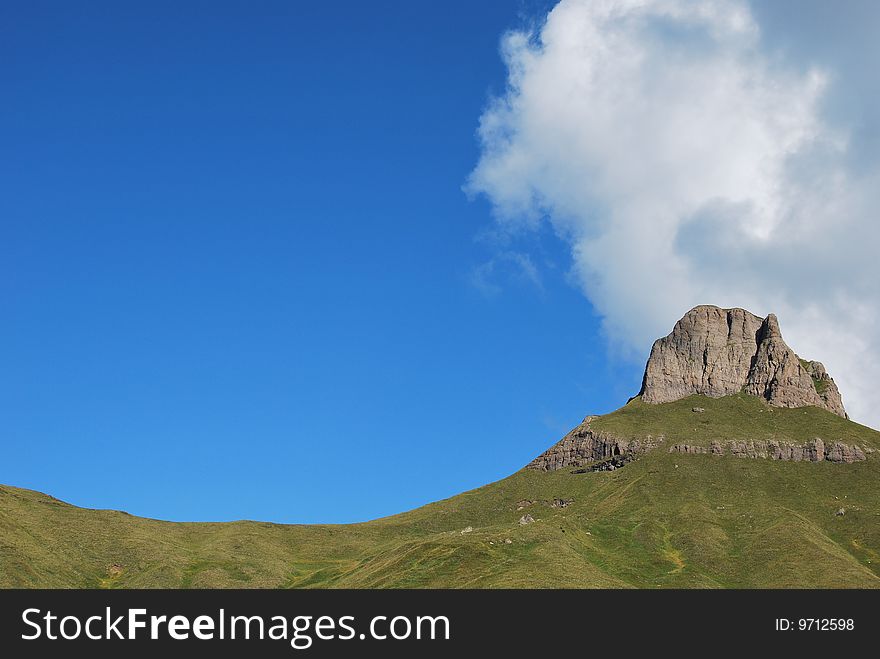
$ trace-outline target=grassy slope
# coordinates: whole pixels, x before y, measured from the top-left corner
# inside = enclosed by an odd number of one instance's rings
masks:
[[[880,587],[880,453],[871,454],[868,461],[849,465],[790,463],[719,456],[671,454],[658,450],[617,471],[582,474],[522,471],[496,483],[403,514],[354,526],[302,526],[244,522],[224,524],[176,524],[133,517],[121,512],[79,509],[36,492],[0,486],[0,586],[126,587]],[[635,402],[593,423],[628,436],[665,434],[668,442],[702,443],[716,438],[805,440],[818,436],[880,449],[880,434],[817,409],[771,411],[756,399],[739,396],[716,400],[695,398],[656,407]],[[548,506],[555,497],[575,501],[563,509]],[[528,511],[537,521],[521,527],[517,519]],[[525,499],[537,501],[520,511],[516,503]],[[690,411],[694,405],[707,409],[702,415]],[[120,574],[108,569],[114,563],[123,566]]]
[[[702,396],[693,396],[677,401],[660,405],[646,404],[636,397],[621,409],[592,421],[591,427],[628,438],[649,435],[666,437],[666,444],[685,443],[695,445],[706,445],[713,440],[778,440],[799,444],[819,436],[827,443],[838,440],[850,444],[873,447],[880,447],[880,433],[871,429],[815,407],[789,409],[771,407],[756,397],[744,394],[715,399]],[[694,407],[705,409],[703,413],[691,412]]]

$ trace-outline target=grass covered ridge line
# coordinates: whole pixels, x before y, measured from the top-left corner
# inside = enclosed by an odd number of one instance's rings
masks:
[[[243,587],[265,588],[366,587],[423,588],[427,587],[748,588],[781,587],[822,588],[880,588],[880,460],[877,452],[854,464],[801,463],[707,455],[682,455],[656,450],[616,471],[586,473],[521,471],[501,481],[395,516],[353,525],[283,525],[249,521],[226,523],[172,523],[136,517],[118,511],[82,509],[30,490],[0,485],[0,587],[164,588]],[[646,405],[636,401],[592,423],[622,435],[664,434],[670,442],[698,443],[715,439],[775,439],[798,442],[817,436],[877,448],[879,433],[819,409],[769,410],[760,400],[742,395],[719,399],[693,398],[662,405]],[[552,506],[554,500],[571,500],[566,507]],[[535,521],[522,525],[520,520],[527,512]]]

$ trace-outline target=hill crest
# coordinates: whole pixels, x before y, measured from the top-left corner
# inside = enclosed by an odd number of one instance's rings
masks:
[[[613,470],[648,452],[660,449],[680,453],[706,453],[799,462],[859,462],[875,449],[866,445],[859,433],[849,437],[850,424],[836,384],[820,362],[803,360],[784,342],[776,315],[770,314],[764,319],[744,309],[701,305],[689,310],[675,325],[670,334],[655,341],[646,366],[640,393],[623,408],[603,417],[590,416],[526,466],[547,472],[568,467],[585,467],[591,470]],[[669,432],[679,422],[689,429],[685,433]],[[748,426],[750,435],[743,435],[737,430]],[[781,408],[771,422],[771,413],[774,408]],[[718,398],[719,404],[708,404]]]

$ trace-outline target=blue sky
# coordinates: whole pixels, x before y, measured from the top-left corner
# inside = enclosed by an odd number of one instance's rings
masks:
[[[0,104],[3,194],[0,198],[0,297],[2,301],[0,399],[3,442],[0,482],[44,491],[73,503],[174,520],[260,519],[287,522],[347,522],[390,514],[507,476],[590,412],[612,410],[638,387],[639,368],[608,363],[592,308],[567,278],[567,248],[549,231],[528,238],[541,279],[528,278],[491,235],[487,201],[468,198],[461,190],[479,155],[475,132],[481,109],[506,78],[497,43],[502,32],[530,16],[537,4],[463,3],[262,3],[259,12],[245,3],[21,3],[0,9],[0,74],[6,102]]]
[[[172,520],[360,521],[401,511],[507,476],[589,414],[615,410],[637,391],[649,344],[696,302],[732,305],[779,314],[785,336],[802,355],[825,360],[857,418],[875,422],[878,310],[875,209],[877,200],[877,50],[865,25],[877,24],[877,5],[855,2],[836,14],[819,2],[752,6],[739,0],[706,0],[700,13],[682,0],[643,7],[625,0],[552,2],[525,2],[4,3],[0,9],[0,181],[0,429],[3,445],[0,482],[44,491],[74,503]],[[605,38],[619,54],[598,66],[592,55]],[[601,86],[583,86],[586,69]],[[640,66],[619,68],[635,52]]]

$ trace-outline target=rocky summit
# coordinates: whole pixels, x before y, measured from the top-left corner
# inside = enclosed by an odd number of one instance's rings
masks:
[[[766,424],[757,426],[761,435],[731,439],[718,418],[701,406],[683,407],[701,418],[696,424],[683,422],[679,411],[670,419],[689,427],[695,425],[692,436],[702,441],[667,442],[670,417],[661,412],[652,416],[667,419],[656,434],[647,433],[642,426],[634,433],[624,434],[613,428],[615,416],[627,417],[637,406],[660,407],[695,396],[722,399],[736,396],[750,398],[758,407],[744,407],[742,414],[761,414],[774,408],[818,408],[848,420],[837,385],[820,362],[801,359],[784,341],[775,314],[762,318],[740,308],[726,309],[702,304],[690,310],[675,324],[672,333],[654,342],[646,367],[640,392],[627,406],[605,417],[589,416],[562,439],[527,465],[531,470],[552,471],[568,467],[585,467],[591,470],[612,470],[661,447],[672,453],[703,453],[799,462],[854,462],[866,460],[865,451],[858,445],[845,443],[836,436],[821,437],[815,434],[798,441],[780,440],[778,431],[770,431]],[[739,424],[744,420],[735,414],[727,416],[726,423]]]
[[[695,394],[718,397],[744,392],[764,399],[772,406],[794,408],[812,406],[823,408],[843,417],[847,417],[837,386],[820,362],[801,359],[784,341],[775,315],[771,314],[763,319],[743,309],[725,309],[704,305],[693,308],[678,321],[670,334],[654,342],[646,368],[639,396],[647,403],[662,403],[674,401]]]

